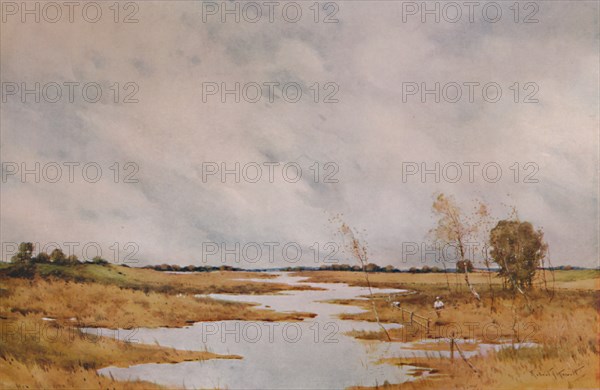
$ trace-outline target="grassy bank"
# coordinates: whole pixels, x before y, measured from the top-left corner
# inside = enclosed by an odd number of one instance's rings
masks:
[[[238,293],[253,294],[276,293],[286,289],[287,285],[246,281],[250,278],[265,278],[265,274],[230,272],[220,272],[183,275],[166,274],[158,271],[107,265],[82,264],[75,266],[62,266],[46,264],[39,264],[29,271],[16,270],[9,268],[0,269],[0,293],[3,299],[0,303],[0,311],[5,319],[17,319],[19,315],[32,315],[38,318],[51,317],[63,324],[70,324],[70,319],[74,317],[79,325],[91,327],[123,328],[142,327],[180,327],[192,322],[224,320],[262,320],[266,321],[299,320],[313,315],[309,313],[279,313],[268,310],[255,310],[251,304],[220,301],[208,298],[195,298],[193,294],[226,293]]]
[[[236,359],[241,357],[219,355],[206,351],[184,351],[161,347],[157,345],[148,345],[117,341],[111,338],[82,333],[76,327],[63,325],[53,322],[42,321],[32,316],[24,316],[17,320],[0,320],[2,335],[0,342],[0,381],[2,388],[49,388],[53,387],[68,388],[128,388],[137,389],[159,387],[147,382],[134,382],[126,383],[114,381],[110,378],[101,377],[94,373],[96,369],[107,366],[119,366],[124,367],[135,364],[150,363],[177,363],[185,361],[197,361],[218,358]]]
[[[80,326],[109,328],[160,327],[180,327],[193,322],[225,320],[260,320],[267,321],[298,320],[312,315],[308,313],[283,313],[267,310],[257,310],[250,304],[216,300],[208,298],[196,298],[192,295],[181,295],[156,292],[146,292],[109,285],[86,282],[82,283],[57,280],[31,279],[16,279],[2,280],[3,296],[0,306],[0,310],[4,318],[16,320],[25,314],[39,318],[50,317],[64,325],[72,325],[72,317]]]
[[[250,282],[246,279],[268,279],[273,276],[264,273],[223,271],[196,273],[184,273],[176,274],[156,271],[151,269],[134,268],[108,264],[103,265],[93,264],[60,265],[56,264],[43,264],[21,265],[6,263],[0,263],[0,278],[13,277],[30,279],[34,278],[58,280],[84,283],[95,283],[146,292],[154,292],[170,294],[182,293],[187,294],[204,294],[211,293],[234,294],[270,294],[286,290],[305,289],[312,289],[307,286],[294,286],[278,283],[268,283]]]
[[[408,288],[416,286],[431,285],[444,289],[449,283],[452,290],[467,291],[463,274],[453,273],[369,273],[369,278],[372,286],[382,288]],[[600,290],[600,270],[571,270],[567,271],[559,270],[552,272],[546,270],[538,272],[536,282],[540,285],[542,276],[546,279],[548,284],[557,288],[588,290]],[[315,271],[294,272],[294,276],[302,276],[308,278],[307,282],[340,283],[346,283],[353,286],[367,286],[363,272]],[[501,286],[501,279],[495,276],[495,273],[477,272],[469,274],[471,283],[487,287],[491,277],[491,283],[495,286]]]
[[[5,388],[116,388],[138,389],[157,388],[154,384],[143,382],[120,382],[97,375],[95,369],[107,366],[126,366],[145,363],[175,363],[184,361],[220,358],[240,358],[236,356],[221,356],[205,351],[181,351],[159,346],[131,343],[79,333],[78,327],[134,328],[141,327],[179,327],[197,321],[233,320],[294,321],[314,315],[310,313],[281,313],[269,310],[257,310],[252,304],[220,301],[208,298],[195,298],[194,294],[226,293],[249,294],[277,293],[293,287],[275,283],[264,283],[247,280],[269,278],[264,274],[237,272],[216,272],[197,274],[167,274],[152,270],[129,268],[120,266],[88,264],[70,265],[39,264],[28,266],[3,264],[0,268],[0,324],[3,328],[0,343],[0,387]]]
[[[598,385],[598,357],[591,353],[580,355],[576,358],[568,357],[561,359],[553,359],[545,358],[536,350],[523,350],[520,354],[516,355],[511,351],[488,354],[484,357],[476,356],[468,359],[479,372],[474,372],[458,358],[453,361],[446,358],[400,358],[386,359],[380,362],[401,366],[406,365],[421,367],[425,368],[412,373],[420,379],[402,384],[381,386],[376,388],[389,390],[402,389],[410,390],[431,389],[500,389],[504,390],[523,389],[596,389]],[[368,390],[357,387],[352,390]],[[425,377],[424,373],[430,374]]]

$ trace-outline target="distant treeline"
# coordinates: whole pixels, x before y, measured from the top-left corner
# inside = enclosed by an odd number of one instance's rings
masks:
[[[157,271],[183,272],[200,272],[223,271],[248,271],[243,269],[229,266],[196,266],[192,265],[184,266],[165,264],[158,265],[152,265],[141,267],[147,269],[153,269]]]
[[[395,273],[405,272],[412,273],[441,273],[445,272],[444,269],[434,266],[432,267],[425,265],[421,267],[412,267],[407,270],[401,270],[390,265],[383,267],[373,263],[369,263],[364,268],[359,265],[340,264],[326,265],[318,267],[291,267],[281,268],[282,271],[338,271],[361,272],[372,272]],[[457,268],[451,269],[446,269],[447,272],[464,272],[464,266],[457,263]],[[471,263],[467,261],[467,267],[469,272],[473,271],[473,267]]]
[[[21,242],[18,248],[18,252],[15,255],[11,257],[11,262],[19,264],[44,264],[49,263],[61,265],[94,264],[107,265],[109,262],[99,256],[94,257],[91,261],[86,261],[84,262],[80,261],[76,255],[67,255],[59,248],[54,249],[51,253],[41,252],[34,256],[34,244],[30,242]]]
[[[324,271],[373,272],[396,273],[402,272],[415,273],[461,273],[477,271],[483,271],[483,269],[476,269],[470,260],[456,262],[455,268],[442,268],[435,266],[412,267],[407,270],[401,270],[390,265],[383,267],[373,263],[368,263],[363,267],[359,265],[339,264],[323,265],[319,267],[310,267],[306,266],[271,268],[257,269],[245,269],[225,265],[217,266],[197,266],[193,265],[183,266],[172,264],[149,265],[142,268],[160,271],[183,272],[241,271]],[[60,265],[94,264],[105,265],[110,264],[107,260],[97,256],[90,261],[81,262],[75,255],[67,255],[60,249],[55,249],[49,254],[41,252],[34,256],[34,244],[30,242],[22,242],[18,248],[18,252],[10,258],[12,263],[23,264],[41,264],[48,263]],[[568,265],[550,267],[537,267],[537,269],[560,270],[580,270],[588,268]],[[499,268],[490,268],[485,270],[496,272],[502,270]],[[125,263],[120,265],[127,266]]]
[[[358,265],[341,264],[323,265],[319,267],[310,267],[304,266],[254,269],[245,269],[222,265],[223,266],[193,266],[195,265],[182,266],[171,264],[150,265],[142,268],[171,272],[200,272],[223,271],[256,271],[260,272],[275,271],[297,272],[304,271],[326,271],[373,272],[396,273],[404,272],[413,273],[431,273],[456,272],[463,273],[464,271],[462,264],[457,264],[457,268],[449,269],[445,270],[435,266],[431,267],[426,265],[419,268],[413,267],[407,270],[401,270],[390,265],[383,267],[373,263],[369,263],[364,268]],[[471,263],[467,261],[467,270],[471,273],[474,269]]]
[[[161,265],[148,266],[142,267],[148,269],[153,269],[159,271],[182,272],[200,272],[223,271],[257,271],[261,272],[272,271],[313,271],[326,270],[363,272],[362,267],[358,266],[352,266],[345,264],[338,264],[318,267],[305,267],[301,266],[295,267],[266,268],[262,269],[245,269],[222,265],[223,266],[196,266],[192,265],[184,266],[165,264],[159,264]],[[392,266],[381,267],[375,264],[369,264],[365,267],[367,272],[402,272]],[[432,272],[430,269],[425,272]],[[430,268],[426,266],[423,268]]]
[[[544,269],[551,270],[582,270],[591,269],[589,268],[576,266],[566,265],[562,265],[560,266],[547,267]]]

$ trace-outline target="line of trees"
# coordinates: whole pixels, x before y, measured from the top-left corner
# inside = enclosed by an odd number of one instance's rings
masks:
[[[479,242],[483,252],[483,262],[490,272],[490,264],[495,263],[500,269],[498,274],[503,280],[504,288],[517,290],[522,293],[532,287],[536,272],[543,265],[548,249],[541,229],[536,230],[530,222],[520,221],[514,210],[511,218],[499,221],[490,229],[493,224],[486,206],[481,202],[473,215],[465,215],[453,198],[440,193],[434,202],[433,210],[438,219],[437,227],[432,230],[434,241],[438,243],[456,245],[459,259],[456,263],[456,273],[464,274],[465,282],[476,299],[481,299],[469,279],[469,275],[474,269],[474,260],[467,257],[473,256],[474,251],[466,251],[466,243]],[[67,255],[59,248],[54,249],[51,253],[41,252],[34,257],[34,244],[30,242],[22,242],[18,248],[18,252],[11,258],[11,262],[24,264],[49,263],[64,265],[82,264],[76,255]],[[392,273],[401,271],[390,265],[383,267],[373,263],[366,263],[359,265],[340,264],[322,265],[319,270],[363,272],[383,272]],[[176,271],[199,272],[217,270],[239,270],[228,266],[182,266],[164,264],[148,267],[161,271]],[[444,268],[424,266],[420,268],[412,267],[407,272],[414,273],[447,273],[446,263],[442,257],[441,262]],[[100,257],[96,257],[90,262],[98,264],[108,264],[108,262]],[[287,269],[301,271],[309,268],[295,267]]]
[[[222,271],[236,271],[241,269],[229,266],[224,265],[220,266],[193,266],[195,265],[182,266],[174,264],[161,264],[159,265],[152,265],[143,267],[141,268],[148,269],[152,269],[157,271],[180,272],[199,272]]]
[[[19,246],[16,254],[11,257],[11,262],[21,264],[50,263],[62,265],[74,265],[82,263],[76,255],[67,255],[59,248],[54,249],[50,254],[43,252],[38,253],[35,257],[33,254],[35,248],[33,243],[29,242],[22,242]],[[92,259],[92,263],[101,264],[107,264],[109,262],[97,256]]]
[[[388,273],[399,272],[401,271],[391,265],[386,266],[382,267],[374,263],[368,263],[363,267],[359,265],[341,264],[323,265],[319,267],[319,270],[346,271],[357,272],[386,272]]]

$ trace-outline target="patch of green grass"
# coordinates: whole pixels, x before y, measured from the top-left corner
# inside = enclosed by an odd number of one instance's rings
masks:
[[[555,272],[555,277],[556,281],[566,282],[573,281],[590,279],[599,278],[600,276],[600,270],[592,269],[588,269],[584,270],[574,270]]]
[[[502,361],[521,360],[526,360],[532,362],[538,362],[543,360],[561,357],[560,354],[560,350],[557,346],[545,345],[537,347],[520,348],[508,347],[500,349],[496,354],[497,358]]]
[[[46,279],[53,278],[69,281],[82,282],[93,282],[108,285],[113,285],[124,288],[141,289],[149,289],[154,290],[151,287],[140,281],[129,278],[121,271],[121,267],[110,265],[88,264],[66,265],[56,264],[38,263],[29,266],[34,274]],[[7,266],[3,266],[0,271],[9,272],[24,265],[8,264]]]
[[[117,267],[109,265],[86,264],[70,265],[42,264],[38,264],[38,272],[40,276],[45,278],[51,276],[62,279],[80,282],[92,282],[115,285],[121,287],[136,287],[133,283],[127,282],[125,275],[120,272]]]

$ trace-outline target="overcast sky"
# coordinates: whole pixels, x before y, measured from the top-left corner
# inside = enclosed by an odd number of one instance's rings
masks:
[[[315,243],[319,244],[321,257],[332,250],[327,243],[341,244],[331,217],[342,213],[344,222],[361,231],[369,245],[370,261],[402,267],[422,264],[416,254],[403,263],[403,243],[427,241],[427,232],[436,225],[430,209],[436,192],[454,195],[463,209],[471,210],[473,198],[487,201],[495,218],[505,218],[514,204],[521,218],[544,230],[552,263],[594,266],[598,263],[599,36],[598,2],[536,2],[540,9],[520,7],[517,24],[511,2],[497,2],[503,14],[494,24],[483,17],[481,7],[474,10],[472,23],[466,7],[459,22],[449,23],[455,11],[447,8],[437,24],[431,15],[423,24],[419,12],[398,1],[341,1],[320,10],[316,24],[314,2],[297,2],[303,14],[296,24],[282,18],[283,1],[275,10],[272,24],[266,6],[256,24],[244,20],[254,18],[254,9],[241,7],[239,24],[230,15],[224,24],[211,6],[194,1],[155,1],[120,10],[117,24],[108,3],[102,3],[102,17],[94,24],[83,19],[81,7],[74,10],[72,24],[64,8],[61,20],[50,24],[56,10],[40,10],[40,23],[3,3],[1,31],[1,150],[3,166],[1,221],[2,243],[21,241],[99,243],[104,258],[115,260],[111,243],[119,242],[121,262],[135,245],[137,263],[222,264],[211,243],[246,246],[251,259],[258,243],[264,257],[253,264],[241,255],[229,255],[225,264],[244,267],[324,264],[314,260]],[[463,167],[462,178],[455,183],[418,174],[403,178],[403,166],[434,168],[436,162],[447,166],[446,178],[454,178],[454,163]],[[432,89],[437,81],[449,100],[457,94],[452,82],[462,85],[462,97],[455,104],[428,94],[423,104],[420,94],[402,96],[414,84]],[[202,176],[223,162],[231,169],[247,165],[246,177],[255,177],[256,164],[262,166],[262,177],[257,183],[218,174]],[[62,178],[51,184],[55,165],[49,165],[37,184],[33,174],[21,177],[22,162],[33,170],[36,162],[62,165]],[[234,89],[236,81],[248,88],[237,104],[234,95],[205,94],[213,85]],[[103,97],[95,104],[82,98],[83,83],[99,83]],[[94,184],[82,179],[82,165],[89,163],[102,167],[102,177]],[[485,101],[480,86],[497,82],[503,93],[497,102]],[[252,83],[278,82],[271,102],[267,85],[257,103],[248,102],[256,93]],[[286,181],[281,170],[286,163],[298,163],[303,176],[292,184],[296,169],[290,167]],[[495,177],[494,165],[502,168],[502,177],[495,183],[482,175],[482,166],[492,162],[487,178]],[[285,83],[302,86],[302,98],[294,104],[295,89],[280,90]],[[40,82],[40,103],[31,95],[22,95],[23,86],[33,89]],[[66,162],[78,162],[70,184]],[[300,261],[292,263],[296,243],[304,252]],[[465,162],[477,163],[471,184]],[[75,82],[73,102],[69,102],[67,82]],[[476,82],[472,103],[468,96],[468,82]],[[273,162],[274,177],[270,183],[267,163]],[[333,258],[352,263],[340,250]],[[119,183],[114,182],[115,162],[119,162]],[[121,22],[131,12],[138,23]],[[287,20],[294,18],[296,8],[287,8]],[[138,183],[122,182],[129,172]],[[494,89],[488,89],[488,101],[497,98]],[[57,102],[55,84],[59,85],[63,95]],[[95,88],[88,89],[87,99],[93,101]],[[319,162],[319,179],[315,182],[315,162]],[[274,261],[269,262],[269,247],[273,247]],[[528,15],[538,23],[522,23]],[[123,103],[128,96],[138,103]],[[328,16],[337,23],[322,22]],[[88,20],[95,11],[87,9]]]

